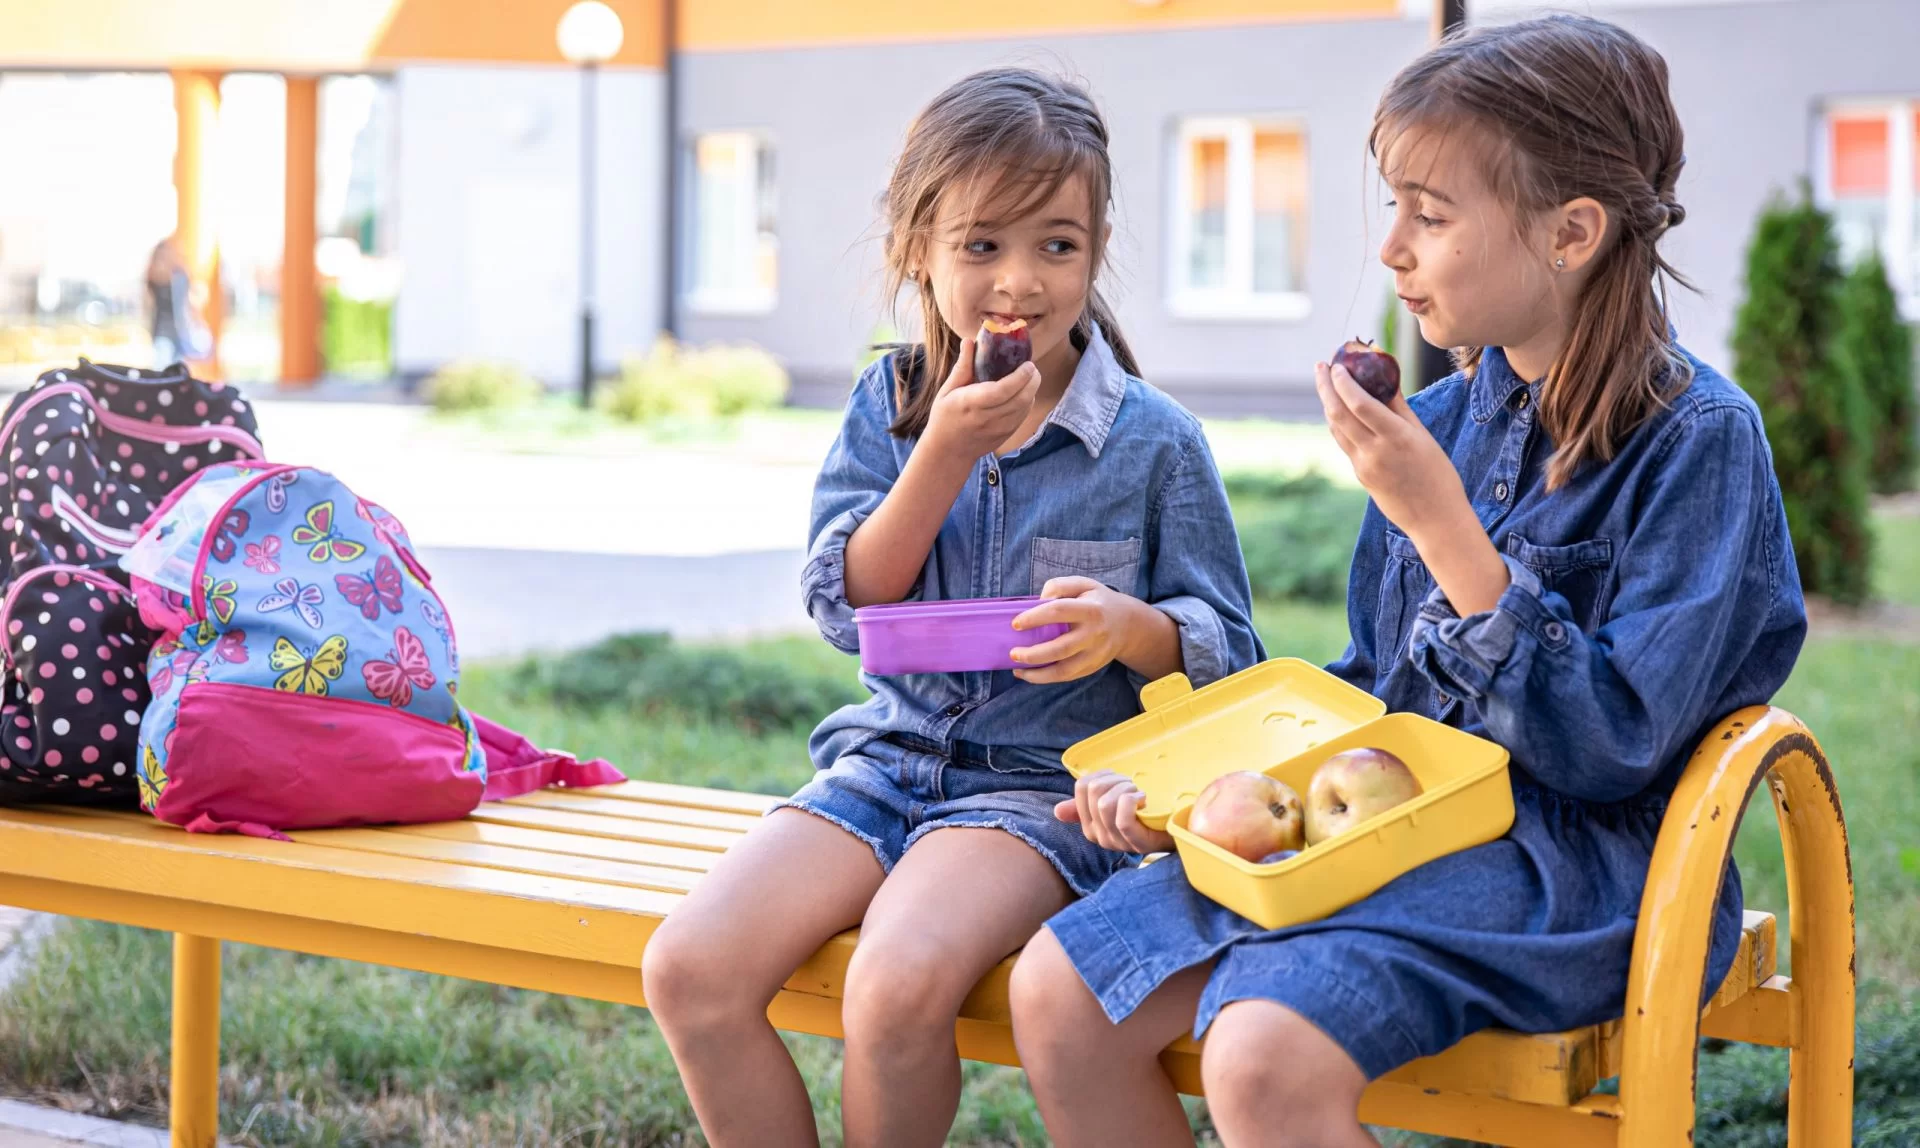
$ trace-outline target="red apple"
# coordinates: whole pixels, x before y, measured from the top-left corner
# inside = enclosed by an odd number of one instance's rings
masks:
[[[1356,337],[1342,345],[1331,361],[1333,365],[1345,368],[1358,384],[1374,398],[1383,403],[1389,403],[1401,390],[1399,365],[1393,355],[1367,341]]]
[[[1301,849],[1304,844],[1304,819],[1301,799],[1291,787],[1271,777],[1250,771],[1238,771],[1218,777],[1202,790],[1189,815],[1188,828],[1198,836],[1246,860],[1257,861],[1276,852]]]
[[[1402,760],[1390,752],[1374,748],[1357,748],[1334,755],[1321,764],[1311,779],[1305,813],[1305,835],[1308,845],[1318,844],[1419,795],[1423,790],[1418,780]]]
[[[1007,323],[990,317],[983,323],[976,340],[974,373],[976,382],[991,382],[1005,377],[1032,359],[1030,335],[1025,319],[1015,319]]]

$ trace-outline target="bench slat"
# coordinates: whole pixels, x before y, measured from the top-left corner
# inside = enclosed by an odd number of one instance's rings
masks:
[[[368,853],[448,862],[490,869],[544,875],[681,894],[687,893],[702,874],[685,870],[570,854],[562,854],[522,848],[470,843],[396,833],[383,829],[353,829],[294,832],[291,836],[299,842]]]
[[[383,827],[382,832],[525,849],[646,864],[697,872],[708,871],[722,854],[713,850],[585,836],[579,834],[484,823],[469,819],[457,822]]]
[[[565,790],[549,789],[510,799],[504,803],[509,806],[552,809],[566,812],[591,813],[614,817],[709,828],[739,833],[748,831],[764,819],[764,814],[709,810],[690,806],[670,805],[635,799],[601,796],[594,790]]]
[[[636,964],[647,936],[680,897],[662,892],[248,837],[194,837],[156,822],[0,809],[0,865],[10,874],[257,911],[615,964]]]
[[[737,832],[649,821],[644,821],[500,803],[487,803],[470,815],[471,820],[492,824],[551,830],[587,836],[707,849],[716,852],[723,851],[743,835]]]
[[[614,785],[563,791],[617,799],[642,800],[691,808],[763,815],[784,798],[761,794],[672,784],[663,782],[633,779]]]

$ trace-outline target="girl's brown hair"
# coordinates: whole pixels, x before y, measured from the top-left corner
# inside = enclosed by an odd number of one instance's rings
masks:
[[[1563,485],[1585,462],[1610,460],[1626,437],[1691,381],[1691,367],[1672,341],[1667,310],[1667,280],[1692,287],[1657,251],[1659,237],[1686,217],[1673,192],[1684,161],[1682,128],[1670,98],[1666,61],[1647,44],[1617,26],[1587,16],[1559,15],[1456,34],[1420,57],[1395,77],[1378,104],[1369,145],[1382,160],[1408,128],[1476,129],[1492,142],[1491,184],[1521,218],[1585,196],[1605,206],[1609,230],[1584,287],[1567,344],[1549,369],[1539,402],[1539,418],[1557,447],[1548,469],[1549,490]],[[1455,362],[1471,376],[1479,368],[1480,348],[1456,349]]]
[[[961,339],[942,319],[926,268],[943,195],[976,179],[998,179],[988,198],[998,219],[1018,219],[1042,207],[1071,179],[1084,179],[1093,215],[1089,222],[1093,276],[1100,270],[1112,191],[1107,126],[1095,103],[1080,86],[1027,69],[1001,68],[974,73],[945,90],[915,119],[891,175],[885,197],[885,297],[894,300],[909,281],[917,288],[924,342],[917,345],[894,345],[894,380],[899,414],[890,431],[906,438],[924,432],[936,394],[958,357]],[[1087,305],[1072,334],[1082,348],[1096,321],[1124,371],[1138,375],[1138,366],[1105,301],[1091,283]]]

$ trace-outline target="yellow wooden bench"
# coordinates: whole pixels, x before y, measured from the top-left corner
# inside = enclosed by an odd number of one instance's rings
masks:
[[[174,932],[172,1141],[176,1148],[212,1148],[217,1131],[220,944],[222,939],[642,1006],[640,957],[652,929],[772,802],[758,796],[637,781],[590,791],[548,791],[486,807],[457,824],[299,833],[292,844],[237,837],[192,837],[140,815],[58,809],[0,811],[0,903]],[[1645,895],[1624,1019],[1590,1029],[1541,1036],[1487,1031],[1371,1086],[1361,1110],[1365,1121],[1508,1145],[1669,1147],[1691,1143],[1698,1035],[1791,1048],[1790,1143],[1797,1148],[1832,1148],[1850,1142],[1854,995],[1852,892],[1843,821],[1830,769],[1812,735],[1789,713],[1757,707],[1729,717],[1695,751],[1660,834]],[[1769,782],[1782,827],[1788,876],[1792,981],[1776,973],[1774,918],[1749,912],[1739,959],[1703,1014],[1699,1008],[1711,910],[1743,807],[1762,780]],[[791,978],[768,1012],[780,1028],[838,1036],[840,992],[855,933],[833,939]],[[956,1035],[966,1057],[1014,1065],[1007,992],[1009,959],[968,997]],[[1200,1091],[1198,1045],[1182,1040],[1162,1057],[1182,1090]],[[1597,1083],[1617,1074],[1620,1095],[1594,1093]]]

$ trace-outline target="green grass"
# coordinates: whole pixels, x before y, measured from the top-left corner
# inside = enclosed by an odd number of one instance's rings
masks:
[[[1911,511],[1901,514],[1880,514],[1875,520],[1874,588],[1876,597],[1906,605],[1920,605],[1920,514]]]
[[[1823,640],[1810,643],[1777,703],[1807,722],[1832,762],[1848,824],[1858,915],[1859,968],[1863,980],[1879,980],[1902,988],[1920,987],[1920,688],[1920,645],[1858,640]],[[1764,795],[1751,806],[1741,829],[1736,853],[1750,906],[1782,915],[1781,966],[1788,966],[1785,924],[1786,891],[1778,834],[1770,801]]]

